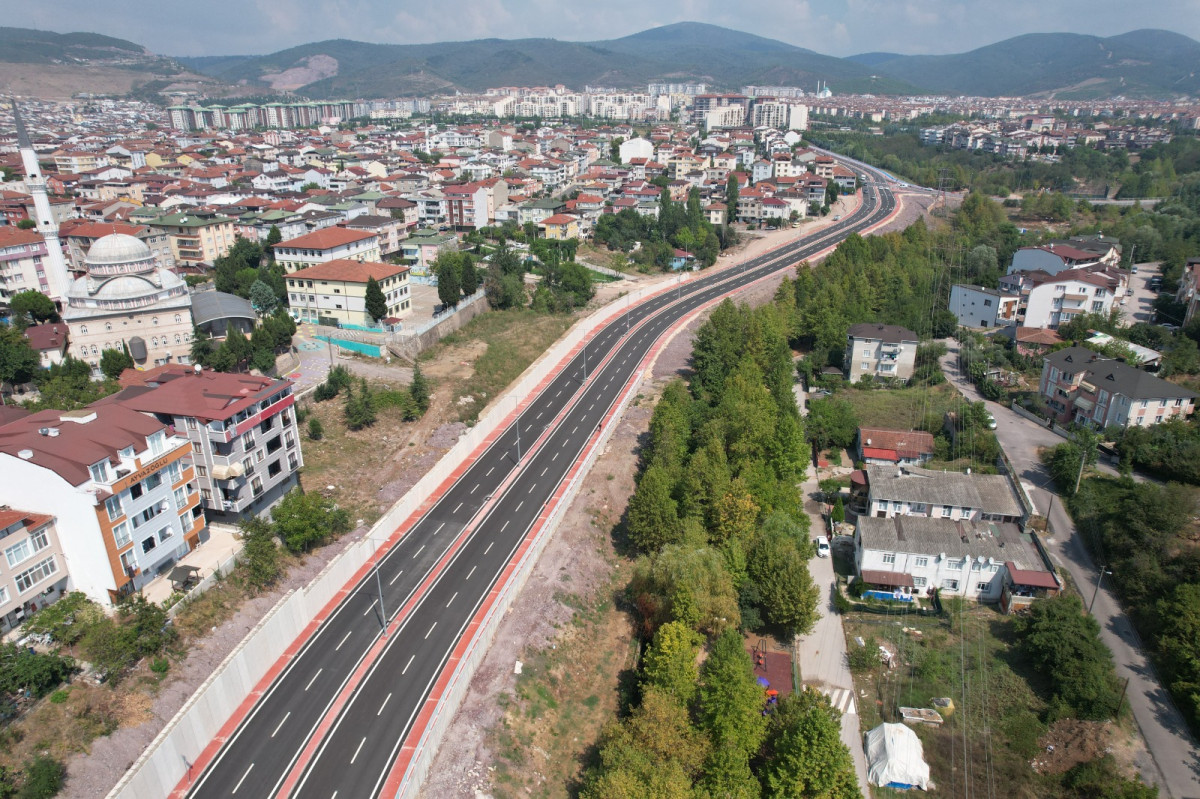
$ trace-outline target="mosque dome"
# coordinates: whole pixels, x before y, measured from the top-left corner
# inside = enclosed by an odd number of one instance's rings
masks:
[[[133,236],[120,233],[113,233],[99,239],[93,244],[84,260],[89,269],[93,267],[109,267],[117,265],[130,265],[145,262],[153,262],[154,256],[147,244]]]

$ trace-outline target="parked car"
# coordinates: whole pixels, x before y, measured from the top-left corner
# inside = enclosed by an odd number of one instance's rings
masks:
[[[816,548],[816,553],[818,557],[826,558],[830,556],[830,546],[827,540],[823,537],[816,537],[814,541]]]
[[[987,426],[989,430],[993,430],[997,429],[997,422],[993,414],[988,413],[987,420]]]

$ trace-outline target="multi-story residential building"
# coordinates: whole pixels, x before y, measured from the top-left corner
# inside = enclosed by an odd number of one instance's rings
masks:
[[[185,264],[213,263],[216,259],[225,255],[235,244],[234,219],[213,212],[192,210],[174,213],[159,217],[149,222],[150,227],[166,234],[176,263]]]
[[[1027,604],[1035,596],[1054,596],[1061,588],[1054,574],[1048,571],[1034,545],[1027,543],[1016,524],[973,521],[953,521],[941,518],[898,516],[883,518],[859,516],[855,532],[855,564],[859,579],[869,588],[901,598],[931,593],[935,589],[944,594],[963,596],[981,602],[999,601],[1006,609],[1015,604]]]
[[[109,400],[75,411],[45,411],[25,416],[0,428],[0,503],[28,508],[37,513],[54,513],[59,529],[65,531],[59,542],[72,587],[110,607],[118,598],[140,588],[205,539],[205,523],[194,478],[189,442],[160,421]],[[50,555],[38,561],[44,580],[63,567]]]
[[[1056,420],[1064,423],[1075,422],[1101,429],[1110,427],[1149,426],[1173,419],[1183,419],[1191,415],[1198,395],[1194,392],[1117,360],[1107,359],[1088,349],[1076,346],[1058,351],[1045,356],[1038,391],[1049,405]]]
[[[1023,523],[1027,517],[1009,476],[976,474],[927,470],[916,466],[867,465],[864,470],[867,478],[867,511],[864,515],[889,518],[895,516],[922,516],[957,521],[1000,522]]]
[[[903,327],[873,323],[864,323],[851,326],[848,331],[843,367],[847,380],[855,382],[864,377],[907,379],[912,376],[919,339],[917,334]]]
[[[365,298],[368,281],[372,277],[378,282],[387,302],[388,313],[386,318],[401,318],[411,313],[411,300],[408,280],[409,268],[400,265],[339,259],[293,272],[286,278],[291,315],[298,321],[334,326],[362,326],[373,327],[377,324],[367,311]]]
[[[446,202],[448,224],[455,228],[467,228],[478,229],[490,225],[490,218],[488,212],[488,191],[482,183],[466,183],[442,187],[442,193]]]
[[[401,255],[410,267],[412,277],[426,278],[431,274],[430,268],[442,251],[456,251],[458,247],[458,239],[453,233],[441,234],[431,230],[417,230],[408,238],[401,242]]]
[[[229,374],[170,365],[140,375],[143,384],[125,389],[111,400],[123,406],[150,415],[188,439],[201,503],[211,519],[228,519],[248,514],[263,515],[298,483],[298,471],[304,463],[294,405],[292,382],[245,374]]]
[[[0,508],[0,548],[4,553],[4,559],[0,561],[0,635],[24,623],[26,616],[52,603],[61,597],[68,587],[68,572],[53,515],[24,511],[4,506]]]
[[[402,220],[391,216],[369,215],[363,215],[355,218],[345,223],[344,227],[350,230],[358,230],[373,233],[378,237],[381,256],[386,257],[399,253],[401,242],[407,234],[407,228]]]
[[[543,233],[543,237],[547,239],[564,241],[579,238],[579,218],[569,214],[556,214],[541,221],[538,226]]]
[[[112,222],[99,222],[87,220],[70,220],[60,226],[60,238],[64,243],[69,257],[76,271],[83,271],[85,258],[92,245],[102,238],[117,232],[135,237],[145,243],[157,260],[159,266],[169,269],[174,268],[175,264],[174,256],[168,236],[160,230],[153,230],[149,226]]]
[[[379,236],[375,233],[365,230],[354,230],[342,227],[331,227],[303,235],[297,238],[280,242],[274,245],[276,260],[288,273],[336,260],[370,261],[376,262],[381,260]]]
[[[948,308],[956,316],[959,326],[977,328],[1003,327],[1016,323],[1021,298],[1019,295],[981,287],[962,284],[954,284],[951,291]]]
[[[0,311],[7,312],[10,297],[23,291],[36,290],[50,296],[52,291],[46,267],[47,245],[42,235],[33,230],[25,230],[9,226],[0,226]]]
[[[53,154],[56,171],[60,173],[79,174],[90,172],[108,164],[108,158],[103,153],[84,151],[66,151]]]
[[[1088,273],[1082,270],[1068,270],[1051,277],[1039,272],[1024,273],[1029,279],[1029,287],[1025,294],[1019,316],[1022,324],[1027,327],[1055,328],[1081,314],[1087,313],[1107,316],[1111,311],[1117,295],[1111,283],[1102,276]],[[1011,285],[1006,278],[1001,281],[1002,288]]]

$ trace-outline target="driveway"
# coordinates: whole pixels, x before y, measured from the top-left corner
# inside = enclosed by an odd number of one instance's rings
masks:
[[[1148,288],[1149,279],[1159,274],[1160,262],[1137,263],[1138,273],[1130,276],[1129,287],[1130,291],[1123,306],[1119,306],[1123,316],[1123,323],[1130,325],[1141,322],[1148,323],[1152,322],[1153,312],[1153,303],[1158,295],[1158,291],[1153,291]]]
[[[1101,638],[1113,654],[1117,676],[1128,681],[1127,698],[1148,750],[1140,755],[1137,764],[1143,778],[1158,785],[1164,794],[1175,799],[1200,798],[1200,761],[1195,740],[1189,734],[1183,718],[1158,680],[1132,625],[1115,596],[1103,585],[1096,594],[1098,570],[1087,552],[1071,518],[1057,494],[1046,487],[1051,479],[1038,459],[1038,448],[1059,444],[1064,440],[1049,430],[996,403],[986,403],[997,420],[997,438],[1038,510],[1049,516],[1051,536],[1043,541],[1052,559],[1070,575],[1088,603],[1096,595],[1092,611],[1101,628]],[[974,402],[981,398],[956,367],[957,341],[946,342],[953,349],[942,360],[943,371],[951,383]]]

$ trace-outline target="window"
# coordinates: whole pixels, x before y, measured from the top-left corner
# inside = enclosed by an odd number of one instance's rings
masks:
[[[183,487],[175,488],[174,494],[174,498],[177,508],[182,508],[187,504],[186,493],[185,489]]]
[[[8,594],[6,586],[0,586],[0,606],[8,602]]]
[[[182,318],[180,314],[175,314],[174,319],[175,322],[178,323],[182,321]]]
[[[157,316],[153,317],[152,318],[152,325],[156,325],[158,324],[158,320]]]
[[[148,492],[158,487],[162,484],[162,472],[156,472],[148,477],[142,482]]]
[[[131,549],[121,555],[120,560],[124,571],[127,575],[132,576],[137,572],[135,550]]]
[[[193,453],[198,454],[202,454],[202,446],[201,442],[196,441],[192,443],[192,449]]]
[[[165,451],[165,431],[159,431],[154,433],[147,439],[149,448],[152,455],[158,455]]]
[[[262,482],[260,477],[255,477],[252,481],[252,491],[255,497],[261,494],[263,490]]]
[[[944,590],[957,591],[959,587],[959,581],[952,579],[944,579],[941,586]]]
[[[914,587],[919,588],[925,587],[927,583],[927,579],[923,577],[913,577]]]
[[[123,547],[129,544],[131,539],[127,522],[122,522],[113,528],[113,535],[115,544],[119,548]]]
[[[170,483],[174,484],[180,480],[182,470],[179,461],[175,461],[168,465],[167,471]]]
[[[108,516],[110,521],[114,520],[123,514],[122,504],[119,497],[110,497],[105,503]]]
[[[201,489],[200,493],[203,501],[208,502],[212,501],[212,493],[210,489]]]
[[[195,417],[186,417],[186,426],[188,430],[193,430],[197,429],[197,423]]]
[[[914,561],[914,567],[928,567],[928,557],[916,557]]]
[[[15,566],[31,557],[34,553],[29,539],[25,539],[17,544],[10,547],[5,550],[5,556],[10,567]]]
[[[148,553],[157,547],[157,542],[154,536],[146,537],[141,543],[141,546],[143,553]]]
[[[207,467],[202,465],[198,465],[194,467],[198,477],[207,477]]]
[[[288,459],[289,471],[295,471],[298,464],[298,460],[295,452],[289,452]]]
[[[963,570],[966,564],[966,558],[961,559],[949,561],[948,568],[955,570]]]
[[[15,576],[15,581],[18,591],[22,593],[58,571],[55,559],[52,555],[29,569]]]
[[[952,514],[952,510],[951,506],[943,505],[942,508],[941,514],[943,518],[949,518]]]
[[[136,483],[130,486],[129,490],[131,498],[135,500],[141,497],[143,493],[143,485],[140,483]]]
[[[990,583],[986,582],[978,582],[975,588],[977,592],[981,593],[985,593],[989,591],[990,587]]]
[[[169,539],[173,534],[172,528],[168,526],[159,530],[157,536],[160,543],[162,543]]]
[[[102,461],[89,467],[89,469],[92,479],[98,482],[107,482],[108,474],[107,461]]]
[[[884,554],[882,559],[884,564],[895,564],[895,553],[888,553]]]
[[[271,463],[268,467],[268,477],[273,477],[279,474],[282,470],[281,461],[277,460]]]
[[[863,370],[869,370],[870,366],[869,362],[865,361],[861,362],[860,367]]]
[[[255,446],[255,440],[252,432],[247,432],[243,437],[243,451],[249,451]]]

